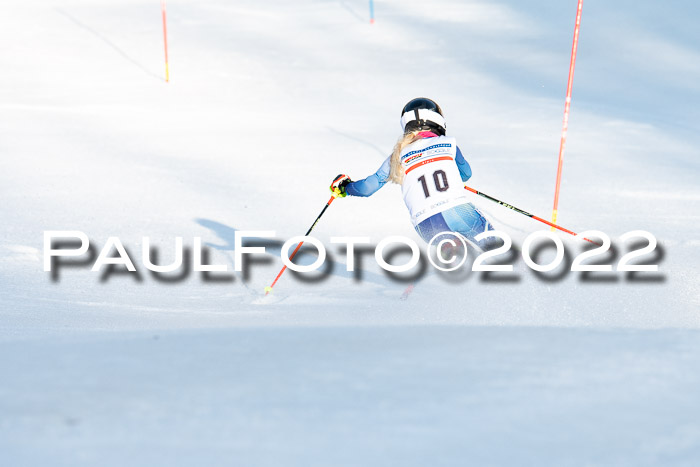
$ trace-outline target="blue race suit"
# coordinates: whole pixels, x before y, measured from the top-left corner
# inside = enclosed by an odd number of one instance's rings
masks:
[[[436,235],[442,232],[457,232],[483,248],[488,243],[484,240],[478,242],[474,241],[475,236],[487,230],[493,230],[493,228],[476,207],[470,203],[464,203],[433,215],[422,221],[415,227],[417,232],[427,243]],[[365,197],[370,196],[384,186],[389,180],[391,161],[389,156],[375,173],[363,179],[349,183],[346,187],[346,191],[349,195]],[[471,178],[472,172],[468,163],[464,158],[459,148],[457,147],[455,161],[459,170],[462,181],[465,182]]]

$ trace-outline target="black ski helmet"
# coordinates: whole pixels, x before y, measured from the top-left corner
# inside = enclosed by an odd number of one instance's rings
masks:
[[[426,130],[431,131],[439,135],[445,135],[446,129],[446,123],[440,107],[436,102],[428,98],[420,97],[410,100],[404,107],[401,114],[401,123],[404,134],[414,131]]]

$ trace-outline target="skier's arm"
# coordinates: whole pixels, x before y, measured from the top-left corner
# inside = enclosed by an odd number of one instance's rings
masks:
[[[472,172],[470,166],[463,156],[458,146],[457,148],[455,161],[457,165],[463,182],[467,181],[472,177]]]
[[[351,182],[345,186],[347,194],[354,196],[360,196],[365,197],[370,196],[373,194],[386,184],[389,178],[390,170],[390,158],[387,158],[379,169],[373,174],[362,180]]]

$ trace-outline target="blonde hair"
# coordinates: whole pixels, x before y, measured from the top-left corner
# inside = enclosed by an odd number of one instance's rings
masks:
[[[401,153],[405,147],[421,138],[418,134],[421,130],[417,130],[405,134],[399,138],[394,148],[391,156],[389,181],[401,185],[405,175],[403,167],[401,165]]]

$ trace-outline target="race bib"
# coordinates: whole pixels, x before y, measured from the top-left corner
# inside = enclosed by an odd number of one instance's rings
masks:
[[[407,146],[401,153],[401,164],[405,174],[402,190],[404,201],[410,213],[412,222],[414,226],[434,214],[441,212],[468,201],[460,173],[455,161],[457,147],[455,138],[441,136],[421,139]]]

